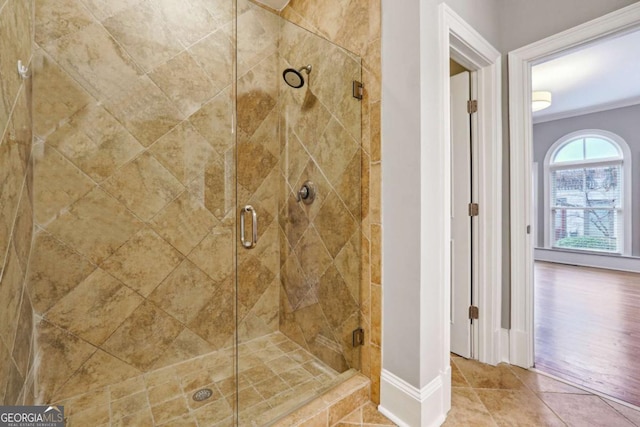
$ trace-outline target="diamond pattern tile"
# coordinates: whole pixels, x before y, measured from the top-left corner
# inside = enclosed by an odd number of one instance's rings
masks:
[[[191,250],[207,235],[218,222],[214,216],[193,196],[185,190],[177,199],[172,202],[153,219],[150,224],[155,231],[184,255],[188,255]]]
[[[184,188],[178,180],[169,172],[150,154],[144,153],[139,157],[118,170],[113,176],[103,183],[102,187],[115,197],[140,218],[147,221],[154,216],[180,193]]]
[[[93,262],[99,264],[113,253],[144,225],[130,213],[126,209],[123,205],[99,188],[95,188],[72,206],[52,223],[47,226],[47,230]]]
[[[166,278],[173,269],[179,265],[183,258],[179,251],[165,241],[151,229],[144,228],[123,245],[100,266],[105,270],[120,280],[129,287],[144,296],[148,296],[159,283]]]

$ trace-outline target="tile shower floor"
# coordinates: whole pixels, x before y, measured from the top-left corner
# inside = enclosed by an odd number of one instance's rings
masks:
[[[129,426],[188,426],[201,427],[234,425],[232,416],[236,403],[232,349],[226,349],[138,376],[121,383],[94,390],[84,394],[66,399],[59,403],[65,406],[68,427]],[[263,425],[266,420],[272,420],[296,407],[301,403],[315,396],[322,390],[342,380],[346,374],[340,375],[282,334],[278,332],[241,344],[238,348],[239,364],[239,386],[238,401],[240,406],[239,425]],[[194,401],[191,396],[202,387],[212,390],[212,396],[201,402]]]

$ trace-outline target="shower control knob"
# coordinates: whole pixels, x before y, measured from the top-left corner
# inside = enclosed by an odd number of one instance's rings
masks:
[[[310,181],[305,181],[300,189],[297,194],[297,201],[299,202],[301,201],[305,204],[311,204],[315,199],[316,193],[314,184]]]

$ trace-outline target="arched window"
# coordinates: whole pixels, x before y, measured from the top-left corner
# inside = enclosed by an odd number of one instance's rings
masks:
[[[631,158],[628,146],[622,138],[610,132],[599,130],[584,130],[566,135],[555,143],[548,151],[545,160],[545,247],[629,255],[631,251],[631,195],[630,186]]]

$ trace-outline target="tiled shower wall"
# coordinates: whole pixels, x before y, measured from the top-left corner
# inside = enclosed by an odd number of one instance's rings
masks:
[[[25,291],[25,276],[31,249],[33,225],[32,218],[32,169],[30,160],[31,150],[31,93],[30,80],[22,80],[18,74],[16,65],[18,60],[28,66],[31,61],[33,25],[33,1],[23,0],[0,0],[0,403],[4,405],[32,403],[32,394],[26,391],[33,385],[33,355],[32,347],[33,313],[29,296]]]
[[[38,401],[54,401],[234,344],[235,326],[235,137],[232,133],[234,86],[233,1],[132,0],[107,2],[92,0],[37,0],[34,73],[34,185],[36,234],[27,285],[37,318]],[[242,57],[239,66],[246,77],[240,80],[238,108],[251,107],[238,117],[239,144],[266,128],[256,125],[253,90],[265,76],[263,51]],[[239,292],[241,331],[271,332],[277,328],[277,301],[273,288]],[[277,283],[278,260],[271,260],[271,269],[255,256],[240,259],[243,274],[255,274]],[[265,199],[265,187],[250,170],[239,174],[243,200]],[[259,20],[246,4],[239,11],[241,20]],[[278,252],[265,243],[265,251]]]
[[[293,340],[340,373],[350,368],[360,369],[360,348],[353,348],[352,332],[361,325],[360,301],[361,221],[361,102],[352,96],[352,81],[361,79],[360,58],[285,20],[280,35],[281,70],[312,65],[312,71],[305,77],[306,83],[303,88],[294,89],[282,82],[280,94],[281,132],[283,151],[281,158],[283,176],[286,181],[280,215],[281,236],[282,282],[280,310],[280,330]],[[306,180],[313,182],[316,190],[316,199],[309,205],[296,201],[296,194]]]
[[[361,354],[361,372],[372,379],[372,401],[379,403],[379,381],[381,369],[381,303],[382,299],[381,260],[381,141],[380,137],[381,63],[380,59],[381,35],[381,0],[291,0],[281,14],[282,17],[325,38],[357,54],[362,58],[363,76],[365,87],[362,108],[362,190],[362,252],[361,297],[362,325],[365,330],[366,342]]]

